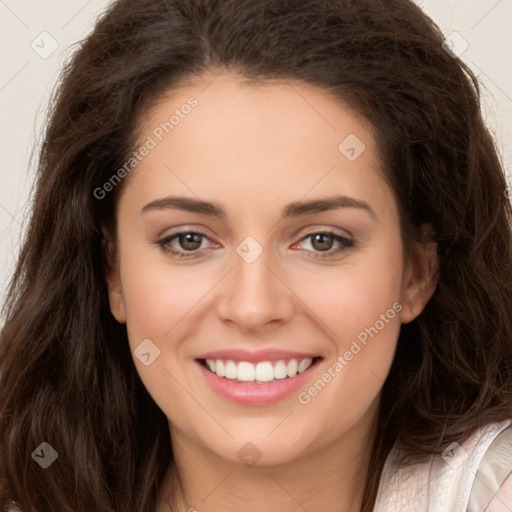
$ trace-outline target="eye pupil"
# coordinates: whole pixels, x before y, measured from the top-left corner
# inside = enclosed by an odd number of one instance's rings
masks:
[[[313,240],[312,243],[315,248],[321,251],[325,251],[331,249],[332,247],[333,242],[332,235],[331,235],[327,233],[318,233],[313,236]],[[320,245],[317,245],[316,242],[320,242]]]
[[[178,239],[181,247],[186,250],[194,250],[199,248],[201,244],[201,235],[196,233],[188,233],[180,235]]]

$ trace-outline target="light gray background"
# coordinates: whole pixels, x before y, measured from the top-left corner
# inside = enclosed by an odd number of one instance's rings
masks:
[[[0,0],[0,35],[2,58],[0,73],[0,131],[1,164],[0,173],[0,305],[4,303],[5,291],[16,257],[30,208],[28,200],[31,188],[40,137],[48,100],[65,60],[76,48],[76,44],[90,32],[98,15],[108,6],[110,0]],[[510,183],[512,182],[512,0],[417,0],[417,4],[436,21],[449,40],[451,32],[457,32],[470,45],[460,57],[475,71],[483,86],[484,114],[488,125],[495,136]],[[46,56],[52,49],[52,44],[59,44],[54,52]]]

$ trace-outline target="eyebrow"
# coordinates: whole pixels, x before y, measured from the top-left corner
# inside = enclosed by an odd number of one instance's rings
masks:
[[[378,218],[375,211],[364,201],[347,196],[340,195],[336,195],[325,198],[306,201],[298,201],[287,204],[281,211],[281,218],[287,218],[296,217],[328,211],[343,208],[353,208],[360,209],[368,213],[374,219]],[[149,203],[142,208],[142,213],[155,210],[176,209],[223,218],[227,217],[226,211],[219,204],[192,198],[173,196],[155,200]]]

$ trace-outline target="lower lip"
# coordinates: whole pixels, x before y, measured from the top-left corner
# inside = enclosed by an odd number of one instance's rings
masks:
[[[310,376],[312,371],[321,360],[314,360],[312,365],[302,373],[298,373],[295,377],[276,380],[269,384],[241,383],[218,376],[206,368],[198,361],[196,361],[204,377],[213,390],[222,396],[233,401],[241,404],[254,405],[265,405],[277,402],[297,391],[303,386]]]

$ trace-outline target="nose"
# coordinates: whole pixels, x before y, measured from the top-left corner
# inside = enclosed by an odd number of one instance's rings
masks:
[[[266,248],[254,261],[250,262],[235,252],[233,256],[233,263],[234,267],[223,282],[222,294],[218,307],[218,314],[222,321],[237,326],[243,333],[261,334],[266,333],[278,326],[287,322],[293,314],[293,293],[286,283],[286,279],[281,276],[280,267]]]

